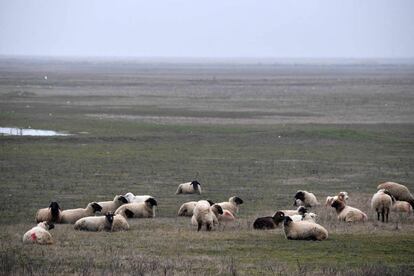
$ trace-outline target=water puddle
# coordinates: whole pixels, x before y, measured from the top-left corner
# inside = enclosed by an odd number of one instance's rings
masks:
[[[4,127],[0,127],[0,135],[15,136],[68,136],[72,134],[70,134],[64,133],[51,130],[31,129],[20,128]]]

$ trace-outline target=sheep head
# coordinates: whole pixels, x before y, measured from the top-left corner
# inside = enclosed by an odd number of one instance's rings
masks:
[[[299,191],[295,194],[294,199],[295,199],[294,203],[294,206],[297,206],[298,205],[296,201],[297,200],[299,200],[304,201],[305,199],[305,195],[304,191]]]
[[[272,216],[274,217],[272,217],[275,223],[278,224],[282,222],[283,220],[284,222],[285,216],[284,212],[280,211],[278,211]]]
[[[97,204],[99,203],[93,202],[91,203],[90,204],[91,208],[92,206],[93,212],[93,213],[100,212],[102,209],[101,205]]]
[[[157,206],[157,201],[153,198],[148,198],[145,202],[146,204],[152,208],[153,206]]]
[[[125,203],[124,204],[129,202],[127,198],[125,196],[119,195],[118,197],[117,195],[117,200],[123,202],[121,203]]]

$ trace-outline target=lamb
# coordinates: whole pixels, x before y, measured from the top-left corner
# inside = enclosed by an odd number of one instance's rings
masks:
[[[380,218],[380,213],[382,222],[384,222],[384,218],[386,223],[387,221],[388,223],[388,218],[389,212],[395,199],[394,198],[388,191],[384,189],[379,189],[373,196],[371,200],[371,208],[375,210],[377,213],[377,219],[379,222]]]
[[[98,203],[94,202],[88,204],[86,208],[82,208],[63,210],[61,213],[61,223],[69,223],[73,224],[78,220],[84,217],[91,216],[97,212],[101,212],[102,208]]]
[[[316,240],[320,241],[324,240],[328,238],[328,231],[323,227],[319,224],[307,221],[299,221],[295,222],[287,215],[284,220],[283,226],[286,238],[292,240]]]
[[[395,201],[391,208],[391,211],[399,213],[406,213],[409,215],[413,213],[413,209],[411,205],[408,202],[404,201],[397,201],[399,200]]]
[[[75,222],[74,227],[75,230],[90,231],[96,232],[101,231],[111,231],[113,222],[114,214],[112,213],[108,213],[104,216],[93,216],[85,217],[80,219]]]
[[[155,217],[155,213],[154,206],[157,206],[157,201],[153,198],[148,198],[145,202],[139,203],[131,203],[125,204],[119,207],[115,212],[115,214],[119,214],[125,217],[126,218],[151,218]]]
[[[177,189],[176,194],[201,194],[201,182],[200,184],[197,180],[193,180],[195,181],[180,184]]]
[[[37,226],[36,226],[32,228],[23,235],[23,243],[27,243],[48,244],[53,244],[53,240],[52,236],[49,232],[48,230],[50,230],[54,228],[54,224],[50,223],[46,221],[45,221],[38,223]]]
[[[120,195],[116,195],[113,200],[114,201],[110,201],[98,202],[98,203],[102,208],[100,212],[103,214],[106,214],[110,212],[112,213],[116,211],[116,209],[120,207],[122,205],[128,203],[128,201],[125,197],[125,196]]]
[[[386,189],[396,200],[409,202],[412,207],[414,210],[414,197],[406,186],[393,182],[386,182],[379,185],[378,185],[377,189]]]
[[[319,205],[319,203],[316,198],[314,194],[306,191],[304,191],[298,190],[294,197],[295,201],[294,202],[294,206],[299,206],[301,205],[307,207],[313,207]]]
[[[261,217],[258,218],[254,221],[253,226],[254,229],[266,230],[267,229],[274,229],[278,227],[280,223],[284,221],[285,216],[284,212],[280,211],[277,211],[273,216]]]
[[[178,212],[178,216],[186,216],[191,217],[193,215],[193,211],[197,203],[197,201],[189,201],[191,202],[187,202],[183,204],[182,204]]]
[[[133,193],[129,192],[124,195],[124,196],[130,204],[131,203],[140,203],[144,202],[148,199],[151,198],[156,199],[153,196],[149,195],[134,195]]]
[[[230,211],[233,215],[234,216],[238,213],[239,209],[239,205],[243,204],[243,200],[240,198],[236,196],[232,196],[234,197],[230,197],[228,202],[224,202],[218,203],[222,208],[223,210],[227,210]]]
[[[338,196],[328,196],[326,199],[325,206],[328,207],[326,206],[331,206],[331,205],[335,199],[337,199]],[[338,195],[343,195],[345,201],[348,201],[349,197],[347,192],[342,191],[341,193],[340,191]]]
[[[349,206],[346,205],[343,195],[338,195],[338,197],[331,205],[336,211],[338,215],[338,220],[349,222],[357,222],[362,221],[362,222],[367,220],[367,215],[359,209]]]
[[[193,215],[192,218],[192,223],[197,223],[198,227],[197,231],[200,231],[203,225],[205,225],[207,231],[210,231],[215,224],[217,224],[217,217],[218,215],[223,214],[223,210],[221,206],[217,204],[210,205],[213,203],[206,200],[201,200],[199,201],[198,201],[194,209]]]
[[[61,210],[58,203],[56,202],[51,202],[48,208],[44,208],[40,209],[37,211],[35,219],[37,223],[44,221],[55,223],[59,223],[61,220]]]
[[[111,231],[114,232],[121,231],[125,231],[129,230],[130,227],[128,222],[127,221],[122,215],[118,214],[116,214],[115,216],[114,214],[113,221]]]

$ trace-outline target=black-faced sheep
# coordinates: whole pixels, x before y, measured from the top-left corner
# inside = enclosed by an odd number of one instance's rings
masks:
[[[58,203],[56,202],[51,202],[48,208],[43,208],[38,210],[35,218],[37,223],[44,221],[55,223],[60,223],[61,219],[61,210]]]
[[[373,196],[371,200],[371,208],[377,212],[377,219],[379,222],[381,214],[381,218],[382,222],[388,222],[388,218],[390,210],[394,201],[396,200],[394,198],[387,190],[383,189],[379,189]]]
[[[151,218],[155,217],[155,210],[154,206],[157,206],[157,202],[154,198],[150,198],[145,201],[146,202],[140,203],[131,203],[125,204],[119,207],[115,212],[115,214],[119,214],[127,218]]]
[[[88,204],[86,208],[82,208],[63,210],[61,213],[61,223],[69,223],[73,224],[78,220],[83,217],[92,216],[94,213],[102,211],[102,207],[98,204],[95,202],[93,202]]]
[[[319,203],[316,198],[314,194],[306,191],[300,191],[302,190],[298,191],[297,192],[294,197],[295,201],[294,202],[294,206],[298,206],[313,207],[319,205]]]
[[[379,185],[378,185],[377,189],[385,189],[397,200],[401,201],[405,201],[409,203],[414,209],[414,196],[410,193],[409,189],[405,186],[404,185],[393,182],[386,182]]]
[[[99,231],[111,231],[114,215],[113,213],[108,213],[104,216],[93,216],[85,217],[80,219],[75,222],[74,227],[75,230],[88,231],[98,232]]]
[[[54,224],[49,223],[45,221],[39,223],[34,227],[28,231],[23,235],[23,243],[27,243],[48,244],[53,244],[53,239],[51,234],[47,231],[54,228]]]
[[[102,208],[100,212],[103,214],[106,214],[110,212],[112,213],[116,211],[121,205],[128,203],[128,201],[125,196],[120,195],[116,195],[113,200],[114,201],[110,201],[98,202],[98,203]]]
[[[187,202],[183,204],[182,204],[178,212],[178,216],[186,216],[191,217],[193,215],[193,211],[197,203],[197,201],[189,201],[191,202]]]
[[[277,211],[273,216],[261,217],[258,218],[254,221],[253,226],[254,229],[263,230],[270,229],[274,229],[278,227],[280,223],[284,221],[285,215],[282,211]]]
[[[200,184],[197,180],[193,180],[195,181],[180,184],[177,189],[176,194],[201,194],[201,182]]]
[[[212,228],[217,222],[217,216],[223,214],[223,210],[221,206],[217,204],[211,204],[213,203],[206,200],[201,200],[199,201],[198,201],[194,209],[192,218],[191,220],[193,224],[197,223],[198,228],[197,231],[200,231],[203,225],[205,225],[207,231],[210,231]]]
[[[331,206],[336,209],[338,220],[349,222],[358,222],[362,221],[362,222],[367,220],[367,215],[359,209],[349,206],[346,205],[345,201],[343,196],[338,196],[338,198],[333,202]]]
[[[305,221],[299,221],[295,222],[288,216],[286,216],[283,225],[285,236],[287,239],[298,240],[316,240],[320,241],[324,240],[328,238],[328,232],[325,228],[318,224],[313,222]]]
[[[229,198],[229,201],[225,202],[218,203],[222,208],[223,210],[227,210],[231,212],[235,217],[239,210],[239,205],[243,204],[243,200],[240,198],[236,196],[234,196]]]

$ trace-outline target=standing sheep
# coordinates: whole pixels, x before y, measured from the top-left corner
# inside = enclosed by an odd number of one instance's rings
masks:
[[[234,196],[229,198],[229,201],[225,202],[218,203],[222,208],[223,210],[227,210],[231,212],[235,217],[239,210],[239,205],[243,204],[243,200],[240,198],[236,196]]]
[[[98,203],[102,208],[100,212],[103,214],[106,214],[110,212],[112,213],[116,211],[121,205],[128,203],[128,201],[125,197],[125,196],[120,195],[116,195],[113,200],[114,201],[110,201],[98,202]]]
[[[23,235],[23,243],[27,243],[48,244],[53,244],[53,240],[52,236],[49,232],[48,230],[50,230],[54,228],[54,224],[51,224],[46,221],[38,223],[36,227],[34,227],[28,231]]]
[[[201,194],[201,182],[200,184],[197,180],[193,180],[195,181],[180,184],[177,189],[176,194]]]
[[[37,223],[44,221],[55,223],[60,223],[61,219],[61,210],[58,203],[56,202],[51,202],[48,208],[43,208],[38,210],[35,218]]]
[[[294,202],[294,206],[299,206],[301,205],[307,207],[313,207],[319,205],[319,203],[316,198],[314,194],[306,191],[304,191],[298,190],[294,197],[295,201]]]
[[[127,193],[123,196],[127,199],[128,203],[140,203],[144,202],[148,199],[151,198],[156,199],[153,196],[149,195],[134,195],[133,193],[129,192]]]
[[[316,240],[320,241],[324,240],[328,238],[328,231],[323,227],[319,224],[307,221],[300,221],[294,222],[289,216],[285,216],[283,227],[284,229],[286,239],[299,240]]]
[[[63,210],[61,213],[61,223],[69,223],[73,224],[78,220],[83,217],[92,216],[94,213],[102,211],[102,207],[98,204],[95,202],[93,202],[88,204],[86,208],[82,208]]]
[[[127,218],[151,218],[155,217],[155,213],[154,206],[157,206],[157,202],[154,198],[150,198],[145,201],[146,202],[140,203],[131,203],[125,204],[119,207],[115,212],[115,214],[119,214]]]
[[[98,232],[99,231],[111,231],[114,215],[113,213],[108,213],[104,216],[93,216],[85,217],[80,219],[75,222],[74,227],[75,230],[88,231]]]
[[[409,189],[405,186],[404,185],[393,182],[386,182],[379,185],[378,185],[377,189],[386,189],[396,200],[409,202],[412,207],[414,210],[414,196],[410,193]]]
[[[198,201],[194,209],[193,215],[192,220],[191,218],[192,223],[197,223],[198,227],[197,231],[201,231],[200,230],[204,224],[205,225],[207,231],[210,231],[215,224],[217,223],[217,219],[216,215],[218,215],[223,214],[223,210],[221,206],[217,204],[210,205],[213,203],[206,200],[201,200],[199,201]]]
[[[338,196],[338,197],[331,205],[336,211],[338,216],[338,220],[349,222],[356,222],[363,221],[367,220],[367,215],[360,210],[356,208],[349,206],[346,205],[345,201],[343,196]]]
[[[256,229],[264,230],[269,229],[274,229],[278,227],[280,223],[284,221],[285,215],[282,211],[277,211],[272,217],[270,216],[264,217],[260,217],[255,220],[253,224],[253,228]]]
[[[193,211],[197,203],[197,201],[189,201],[191,202],[187,202],[183,204],[182,204],[178,212],[178,216],[186,216],[191,217],[193,215]]]
[[[388,191],[384,189],[379,189],[373,196],[371,200],[371,208],[377,212],[377,219],[379,222],[380,218],[380,213],[382,222],[388,222],[388,219],[389,213],[393,203],[395,200]]]

